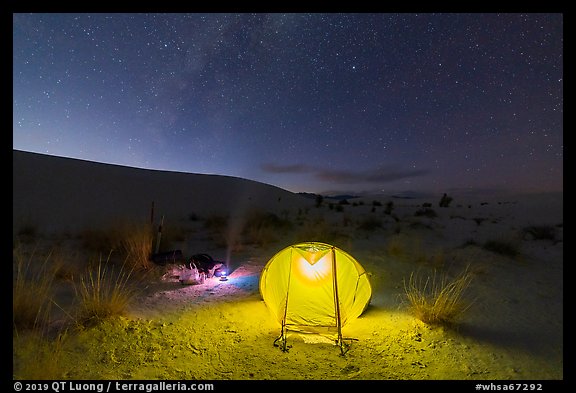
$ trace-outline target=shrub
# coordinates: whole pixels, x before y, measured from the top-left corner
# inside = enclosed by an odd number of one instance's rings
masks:
[[[453,198],[448,196],[446,193],[444,193],[440,200],[439,205],[439,207],[448,207],[451,202],[452,202]]]
[[[393,201],[388,201],[386,204],[384,212],[387,215],[391,215],[392,211],[393,211],[394,205]]]
[[[472,303],[465,300],[463,295],[470,284],[472,280],[472,274],[467,269],[462,273],[450,281],[446,275],[439,276],[434,270],[434,274],[423,279],[420,275],[412,273],[407,283],[404,280],[404,288],[410,307],[412,313],[423,322],[432,325],[448,325],[454,323],[468,310]]]
[[[434,218],[437,217],[437,213],[432,209],[428,208],[418,209],[414,214],[414,216],[422,216],[430,218]]]
[[[481,225],[482,222],[486,220],[486,218],[476,217],[478,218],[473,218],[473,219],[476,223],[477,225]]]

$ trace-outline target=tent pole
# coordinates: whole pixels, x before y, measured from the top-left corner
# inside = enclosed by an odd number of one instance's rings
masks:
[[[282,317],[282,322],[281,335],[273,342],[276,347],[276,342],[280,339],[282,339],[282,351],[287,353],[287,332],[286,323],[288,304],[288,300],[290,289],[290,283],[292,268],[292,250],[291,248],[290,259],[290,268],[288,278],[288,284],[287,288],[285,305],[283,319]]]
[[[342,356],[346,352],[344,349],[344,344],[342,336],[341,327],[341,316],[338,291],[337,275],[336,264],[336,254],[335,249],[336,248],[332,247],[332,266],[333,284],[335,307],[337,323],[337,333],[338,335],[337,342],[340,347]]]

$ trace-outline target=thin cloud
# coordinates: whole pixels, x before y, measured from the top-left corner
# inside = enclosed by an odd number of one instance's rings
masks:
[[[283,174],[302,174],[309,173],[317,179],[323,181],[338,184],[352,184],[369,183],[378,184],[396,181],[400,180],[428,174],[430,170],[420,169],[405,169],[393,167],[381,167],[362,172],[354,171],[336,170],[311,166],[302,164],[282,165],[269,163],[261,165],[263,170],[270,173]]]

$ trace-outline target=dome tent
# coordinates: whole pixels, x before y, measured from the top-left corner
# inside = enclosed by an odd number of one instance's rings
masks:
[[[270,259],[263,270],[260,279],[260,293],[265,303],[273,315],[282,325],[281,335],[274,341],[282,340],[282,349],[286,351],[286,336],[288,330],[328,335],[334,338],[344,354],[344,346],[341,329],[349,322],[363,313],[371,300],[371,287],[365,270],[351,255],[332,245],[316,242],[306,242],[284,248]]]

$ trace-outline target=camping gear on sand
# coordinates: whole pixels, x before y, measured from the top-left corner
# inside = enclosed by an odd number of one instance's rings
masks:
[[[222,272],[227,272],[227,268],[225,262],[215,260],[208,254],[195,254],[189,259],[188,264],[189,268],[196,268],[200,272],[205,274],[206,278],[215,277],[221,277]]]
[[[344,355],[346,346],[342,336],[342,329],[347,323],[361,315],[367,307],[371,298],[371,288],[366,271],[351,255],[332,245],[316,242],[306,242],[284,248],[270,259],[262,271],[259,285],[261,296],[272,314],[281,324],[281,334],[274,342],[275,347],[281,339],[281,350],[286,351],[287,331],[321,334],[333,338]]]
[[[179,266],[179,281],[184,285],[190,285],[203,284],[206,278],[216,277],[220,278],[220,281],[227,281],[229,272],[226,263],[221,261],[215,260],[208,254],[195,254],[186,261],[181,250],[174,250],[152,254],[150,260],[159,265],[164,266],[171,264]]]
[[[228,272],[227,265],[221,261],[215,260],[208,254],[195,254],[189,259],[182,272],[178,280],[184,285],[204,284],[205,279],[213,277],[219,277],[221,281],[227,281],[227,276]]]
[[[203,284],[205,280],[205,274],[200,272],[195,268],[189,269],[191,268],[184,267],[180,273],[179,280],[182,285],[192,285]]]

